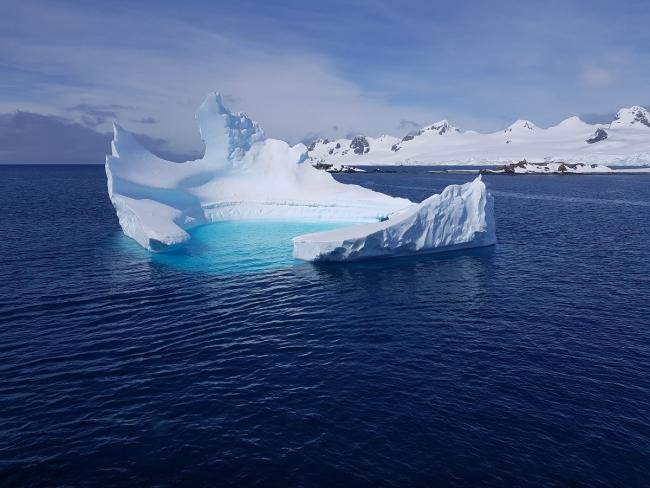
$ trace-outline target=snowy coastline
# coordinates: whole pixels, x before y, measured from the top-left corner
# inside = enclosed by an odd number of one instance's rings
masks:
[[[309,155],[314,163],[355,166],[374,165],[477,165],[506,164],[524,159],[533,163],[546,163],[556,161],[572,164],[580,163],[612,166],[633,165],[650,165],[650,115],[645,108],[638,106],[620,109],[610,124],[589,124],[576,117],[571,117],[550,128],[542,128],[527,120],[518,120],[505,129],[492,133],[480,133],[469,130],[464,132],[443,120],[401,137],[386,135],[377,138],[361,136],[338,140],[318,139],[309,146]]]

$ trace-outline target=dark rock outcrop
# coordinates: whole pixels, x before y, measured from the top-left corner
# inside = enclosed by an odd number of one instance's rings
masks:
[[[593,136],[585,141],[589,144],[591,144],[605,140],[608,136],[608,132],[603,129],[600,128],[595,131],[594,136]]]
[[[368,153],[370,149],[369,144],[366,138],[362,136],[358,136],[351,140],[350,147],[356,155],[360,155]]]
[[[549,167],[549,163],[531,163],[524,159],[518,162],[497,166],[493,169],[483,169],[479,170],[479,174],[488,175],[500,174],[504,175],[527,174],[534,174],[538,175],[542,174],[581,174],[581,169],[588,166],[583,163],[568,163],[559,161],[553,162],[558,164],[557,168],[553,170]],[[596,164],[591,164],[588,168],[595,169],[599,166]],[[524,171],[518,173],[516,169],[523,169]]]
[[[445,120],[438,122],[419,130],[417,134],[418,136],[423,134],[428,131],[434,131],[438,133],[438,135],[442,135],[446,133],[456,133],[461,132],[457,128],[452,126]]]
[[[313,164],[313,167],[319,170],[327,170],[331,168],[332,168],[333,165],[328,163],[319,162],[315,164]]]
[[[650,127],[650,122],[644,113],[640,111],[636,111],[638,112],[635,112],[635,121],[636,121],[648,127]]]
[[[317,144],[321,143],[323,144],[327,144],[330,142],[329,139],[320,139],[320,138],[313,141],[309,144],[307,148],[308,152],[310,152],[314,150]]]

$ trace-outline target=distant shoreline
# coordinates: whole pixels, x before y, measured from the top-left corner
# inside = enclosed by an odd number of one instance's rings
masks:
[[[428,170],[427,173],[438,174],[480,174],[492,176],[564,176],[580,176],[584,175],[589,176],[610,176],[633,175],[650,176],[650,171],[638,171],[616,170],[609,172],[571,172],[527,173],[518,173],[492,172],[481,172],[484,170]]]

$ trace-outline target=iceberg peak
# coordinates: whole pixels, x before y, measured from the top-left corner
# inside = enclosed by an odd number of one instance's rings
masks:
[[[221,95],[217,92],[213,92],[206,97],[196,113],[196,117],[202,139],[205,145],[205,154],[203,159],[212,163],[213,167],[218,168],[228,166],[230,162],[236,162],[242,159],[245,153],[256,143],[265,139],[264,133],[260,126],[243,112],[232,113],[224,104]]]
[[[142,152],[143,151],[147,151],[141,143],[135,138],[133,134],[126,130],[115,121],[112,123],[113,127],[113,139],[111,143],[112,156],[119,157],[122,152],[133,154]]]

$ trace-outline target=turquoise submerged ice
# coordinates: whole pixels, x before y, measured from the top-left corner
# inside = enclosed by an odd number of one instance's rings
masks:
[[[208,96],[195,116],[206,148],[203,158],[183,163],[175,163],[158,158],[138,143],[132,135],[116,125],[111,154],[106,160],[108,192],[123,232],[149,251],[173,251],[189,244],[203,231],[189,232],[206,224],[218,222],[242,221],[330,222],[373,224],[369,227],[359,227],[343,242],[331,242],[320,249],[313,239],[307,246],[303,240],[294,240],[294,256],[306,260],[348,260],[478,246],[493,244],[495,240],[491,201],[480,178],[458,193],[458,199],[430,198],[421,204],[390,196],[359,186],[340,183],[327,173],[315,169],[307,159],[306,147],[302,144],[291,146],[283,141],[267,138],[258,124],[242,113],[231,113],[223,104],[220,96],[215,93]],[[340,252],[330,246],[353,246],[353,252]],[[371,245],[364,245],[365,231]],[[298,229],[296,235],[305,233]]]
[[[295,259],[292,255],[292,237],[301,233],[323,231],[341,227],[341,223],[320,222],[260,221],[236,221],[220,222],[196,228],[190,230],[191,239],[189,243],[171,252],[151,254],[151,259],[156,263],[188,271],[196,271],[221,275],[227,275],[262,272],[276,270],[306,263]]]

